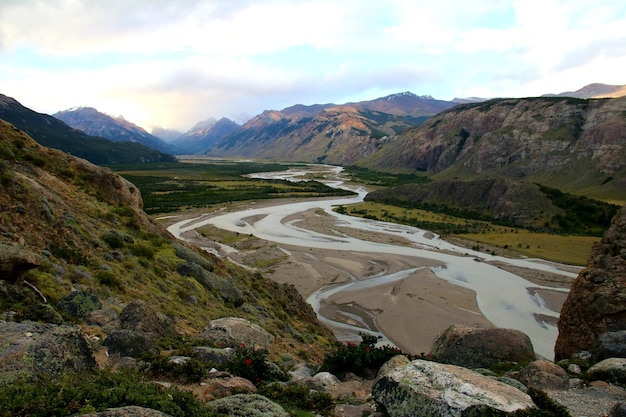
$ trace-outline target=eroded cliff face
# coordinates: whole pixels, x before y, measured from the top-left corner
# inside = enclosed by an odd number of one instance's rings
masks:
[[[461,105],[437,115],[418,127],[405,132],[370,158],[364,165],[376,169],[406,169],[422,171],[445,177],[474,178],[494,175],[520,179],[540,177],[548,182],[564,181],[576,186],[606,185],[613,182],[615,187],[626,186],[623,178],[626,167],[626,98],[593,100],[565,98],[528,98],[524,99],[499,99],[477,104]]]
[[[555,348],[555,356],[556,360],[569,358],[575,353],[585,350],[589,351],[593,348],[599,336],[606,332],[612,332],[626,330],[626,207],[625,205],[614,219],[611,226],[606,232],[602,240],[593,249],[587,267],[577,277],[563,306],[558,324],[559,332]]]

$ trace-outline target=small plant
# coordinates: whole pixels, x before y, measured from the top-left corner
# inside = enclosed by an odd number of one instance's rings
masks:
[[[349,342],[341,346],[334,352],[327,354],[325,360],[319,371],[326,371],[335,374],[350,372],[365,378],[372,378],[383,364],[396,355],[400,355],[405,354],[397,348],[386,345],[384,346],[376,346],[378,339],[376,336],[366,335],[361,334],[362,341],[359,345]]]
[[[259,393],[279,404],[291,415],[297,415],[303,411],[314,412],[325,416],[329,416],[334,406],[333,398],[327,393],[314,391],[304,384],[287,385],[281,384],[268,384],[260,389]]]
[[[235,351],[232,359],[227,365],[228,371],[235,375],[248,379],[256,385],[260,385],[266,383],[276,381],[287,380],[286,376],[280,369],[269,362],[265,352],[261,350],[257,350],[247,347],[242,343]]]

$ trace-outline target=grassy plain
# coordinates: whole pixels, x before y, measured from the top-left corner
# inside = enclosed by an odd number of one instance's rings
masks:
[[[380,203],[364,202],[354,205],[338,207],[338,211],[351,215],[367,218],[405,224],[426,229],[438,233],[447,239],[476,250],[510,256],[518,256],[535,257],[575,265],[586,265],[593,243],[600,241],[599,237],[548,234],[532,232],[524,229],[495,225],[488,222],[465,219],[418,209],[409,209]]]

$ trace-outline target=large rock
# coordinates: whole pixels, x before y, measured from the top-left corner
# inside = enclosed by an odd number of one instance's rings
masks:
[[[587,370],[587,376],[588,378],[624,384],[626,383],[626,359],[622,358],[609,358],[597,363]]]
[[[0,278],[11,283],[21,282],[23,280],[23,276],[26,272],[39,266],[43,263],[43,258],[37,254],[25,249],[16,246],[0,243]]]
[[[531,340],[527,335],[517,330],[497,328],[486,329],[452,325],[437,337],[431,348],[431,356],[438,361],[452,364],[469,368],[487,368],[502,362],[529,362],[536,359]]]
[[[153,337],[174,336],[176,335],[174,324],[170,318],[158,313],[152,306],[140,301],[136,301],[127,305],[120,315],[120,325],[121,329],[130,330],[148,335]]]
[[[568,296],[562,308],[558,325],[559,333],[555,347],[555,360],[568,359],[575,353],[585,350],[592,350],[599,336],[604,333],[626,330],[626,205],[614,218],[611,226],[605,233],[603,238],[592,250],[587,267],[578,275],[571,288]]]
[[[243,318],[228,317],[212,320],[209,324],[203,331],[196,336],[197,339],[202,339],[209,340],[221,347],[233,347],[243,345],[250,347],[257,347],[268,351],[270,345],[274,342],[275,337],[259,326]]]
[[[569,377],[566,371],[555,363],[545,360],[539,360],[531,363],[519,371],[516,376],[516,379],[528,387],[532,387],[544,390],[567,390],[569,387]]]
[[[592,361],[596,363],[608,358],[626,358],[626,329],[614,332],[605,332],[599,336],[591,352],[592,354]]]
[[[155,340],[147,334],[142,332],[138,332],[131,330],[121,329],[123,330],[114,330],[107,336],[103,343],[103,345],[107,347],[107,352],[112,355],[117,355],[121,357],[127,357],[138,358],[147,353],[158,353],[158,349],[155,344]]]
[[[22,378],[31,379],[40,374],[57,379],[60,375],[72,372],[87,372],[93,370],[96,366],[93,352],[81,330],[74,326],[28,323],[0,322],[0,382],[9,382]]]
[[[74,291],[61,299],[58,304],[59,308],[75,317],[84,318],[92,312],[101,309],[102,305],[99,299],[95,295],[80,291]]]
[[[407,361],[402,362],[394,360],[395,367],[385,367],[372,390],[373,399],[384,407],[390,417],[451,416],[459,416],[472,410],[492,409],[508,412],[534,407],[534,403],[528,395],[513,387],[462,367],[421,360]]]

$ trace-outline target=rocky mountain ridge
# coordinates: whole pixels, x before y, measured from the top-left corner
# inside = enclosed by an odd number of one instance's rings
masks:
[[[102,137],[117,142],[138,142],[150,148],[169,154],[176,153],[176,148],[157,137],[152,135],[142,128],[128,121],[122,117],[113,117],[98,111],[94,108],[90,107],[80,107],[55,113],[52,116],[64,122],[72,128],[82,131],[91,136]]]
[[[198,123],[193,127],[171,143],[179,149],[179,153],[192,154],[201,153],[232,133],[236,131],[241,126],[227,118],[221,118],[220,120],[210,119]]]
[[[626,201],[626,119],[622,116],[626,110],[626,98],[585,100],[565,97],[561,98],[498,99],[480,103],[460,105],[434,116],[418,127],[407,130],[390,141],[381,149],[356,163],[374,170],[423,173],[437,180],[461,178],[465,180],[484,178],[508,178],[540,183],[554,188],[608,200]]]
[[[41,145],[61,150],[99,165],[107,165],[121,163],[156,162],[171,162],[176,161],[172,156],[149,148],[139,143],[133,142],[113,142],[107,139],[88,135],[82,131],[74,129],[56,118],[49,115],[38,113],[21,105],[17,100],[0,94],[0,120],[4,120],[12,124],[16,127],[26,132]]]

